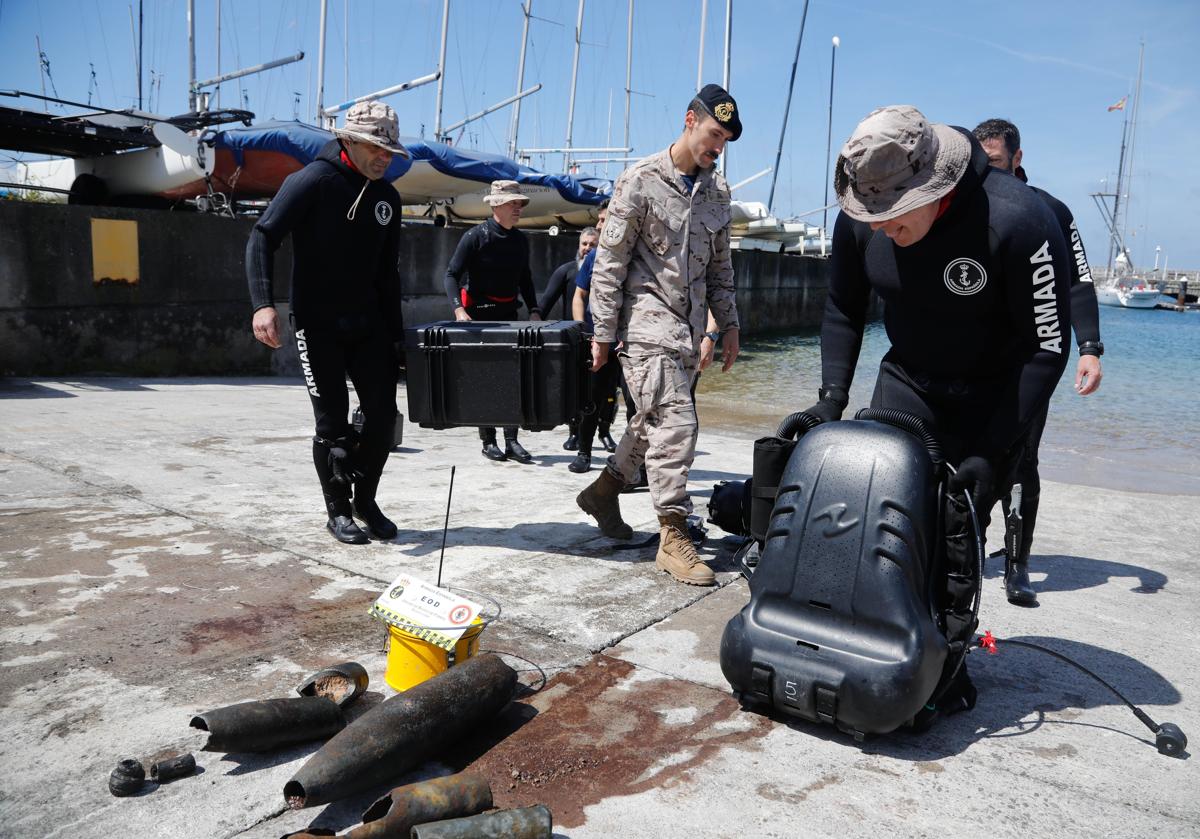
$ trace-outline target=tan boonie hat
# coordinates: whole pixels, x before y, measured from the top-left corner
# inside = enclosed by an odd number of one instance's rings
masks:
[[[409,154],[399,140],[397,116],[393,109],[385,103],[374,101],[367,101],[356,104],[347,112],[344,127],[332,129],[336,136],[373,144],[408,159]]]
[[[491,191],[489,195],[484,196],[483,201],[492,207],[514,201],[520,201],[523,206],[528,204],[530,199],[522,193],[518,182],[511,180],[499,180],[491,182]]]
[[[898,105],[877,109],[860,122],[840,152],[835,170],[834,185],[839,205],[847,215],[860,221],[877,222],[889,220],[943,197],[953,189],[966,171],[972,152],[970,140],[961,132],[945,124],[931,124],[915,106]]]

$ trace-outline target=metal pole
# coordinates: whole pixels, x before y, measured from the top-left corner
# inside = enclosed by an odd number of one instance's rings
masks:
[[[772,211],[782,149],[787,125],[798,62],[806,21],[809,2],[805,0],[802,17],[791,73],[782,124],[779,142],[777,146],[777,150],[768,201],[768,211]]]
[[[439,60],[437,72],[438,78],[434,132],[435,138],[441,137],[442,132],[441,126],[443,105],[444,71],[447,43],[448,23],[450,0],[443,0],[443,9],[441,43]]]
[[[522,42],[520,53],[516,88],[519,93],[522,89],[532,4],[532,0],[526,0],[523,11],[524,19],[523,25]],[[514,105],[510,127],[508,147],[508,157],[515,159],[518,139],[518,132],[520,117],[521,102],[519,98]]]
[[[700,23],[699,51],[697,72],[696,91],[699,92],[703,85],[703,72],[706,28],[707,10],[708,0],[702,0]]]
[[[830,179],[829,174],[831,147],[832,113],[834,85],[834,77],[836,57],[836,51],[840,43],[839,37],[835,35],[832,40],[830,86],[827,131],[827,140],[824,199],[826,207],[823,212],[822,233],[823,241],[827,236],[827,220],[829,204],[829,195],[828,197]]]
[[[320,8],[319,45],[315,121],[318,127],[322,127],[325,116],[323,103],[324,91],[326,36],[328,0],[321,0]]]
[[[140,111],[143,106],[143,75],[144,41],[144,8],[142,0],[139,0],[138,9],[138,52],[137,59],[138,81],[138,105]],[[193,77],[194,75],[194,57],[193,59]]]
[[[349,35],[348,18],[349,0],[343,0],[344,12],[344,20],[343,24],[344,34],[343,64],[344,66],[344,98],[349,99]]]
[[[44,67],[42,59],[43,54],[40,44],[40,35],[35,34],[35,42],[37,47],[39,70],[39,77],[41,82],[42,96],[44,107],[44,111],[48,114],[48,106],[49,100],[46,96]],[[133,25],[132,12],[132,7],[130,11],[131,21],[131,30]]]
[[[193,112],[197,110],[195,58],[195,0],[187,0],[188,51],[189,72],[188,81],[188,103],[189,111]],[[139,73],[139,108],[141,107],[140,72]]]
[[[1122,229],[1123,246],[1128,240],[1128,221],[1130,198],[1135,158],[1137,120],[1139,116],[1143,73],[1144,41],[1140,43],[1139,56],[1138,74],[1132,113],[1130,120],[1129,151],[1128,163],[1125,176],[1126,189],[1125,214]],[[1131,271],[1133,267],[1131,254],[1126,251],[1126,258]]]
[[[625,110],[624,143],[626,147],[630,146],[631,91],[634,6],[634,0],[629,0],[628,9],[627,38],[627,59],[625,93]]]
[[[216,0],[216,74],[220,77],[221,63],[221,0]],[[216,85],[216,108],[220,111],[220,85]]]
[[[437,72],[400,84],[396,85],[337,104],[323,111],[322,116],[333,120],[336,113],[347,110],[357,103],[379,99],[435,82],[440,78]]]
[[[576,29],[575,30],[575,43],[567,126],[566,138],[563,155],[563,173],[569,172],[570,160],[570,151],[572,143],[573,121],[576,93],[579,60],[581,44],[581,33],[583,22],[585,0],[579,0]]]
[[[205,87],[209,87],[239,78],[258,73],[281,66],[299,61],[304,58],[304,53],[300,52],[294,55],[224,74],[210,79],[198,81],[193,84],[193,89],[198,92]]]
[[[492,105],[456,123],[446,126],[444,130],[444,136],[450,135],[453,131],[523,98],[537,92],[542,88],[543,84],[539,83],[529,88]],[[437,140],[442,141],[438,136]]]
[[[731,40],[732,36],[732,0],[726,0],[725,41],[723,79],[723,86],[728,92],[730,81]],[[729,150],[727,145],[725,151],[720,158],[720,169],[722,175],[726,175]]]

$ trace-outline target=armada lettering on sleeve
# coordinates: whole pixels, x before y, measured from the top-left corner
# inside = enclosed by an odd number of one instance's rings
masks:
[[[1057,300],[1054,285],[1055,274],[1048,239],[1043,244],[1030,258],[1030,263],[1039,266],[1033,271],[1032,282],[1037,288],[1033,294],[1035,300],[1047,300],[1043,303],[1035,303],[1033,309],[1037,335],[1041,349],[1062,354],[1062,336],[1057,311]]]
[[[307,342],[304,329],[300,329],[296,331],[296,341],[303,374],[305,378],[307,391],[313,396],[320,397],[312,371],[307,350]]]
[[[1076,224],[1073,219],[1070,225],[1071,235],[1071,244],[1076,263],[1079,282],[1093,282],[1080,234]]]

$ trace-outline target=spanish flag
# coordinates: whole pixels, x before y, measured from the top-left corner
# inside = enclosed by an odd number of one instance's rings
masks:
[[[1111,112],[1115,110],[1124,110],[1128,97],[1127,95],[1120,100],[1114,104],[1109,106],[1107,109],[1108,112]]]

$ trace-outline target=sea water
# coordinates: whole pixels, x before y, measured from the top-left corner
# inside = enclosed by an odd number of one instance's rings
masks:
[[[1102,382],[1098,391],[1084,398],[1073,390],[1077,359],[1074,350],[1053,397],[1040,452],[1042,478],[1097,487],[1157,493],[1200,495],[1200,318],[1200,313],[1129,309],[1101,306],[1101,335],[1107,352],[1102,359]],[[781,417],[815,403],[820,382],[819,333],[811,332],[746,339],[734,369],[723,375],[716,364],[702,376],[697,393],[702,425],[734,433],[749,440],[773,432]],[[846,416],[869,404],[879,361],[889,345],[881,322],[867,327]]]

